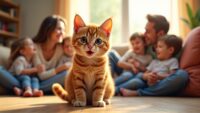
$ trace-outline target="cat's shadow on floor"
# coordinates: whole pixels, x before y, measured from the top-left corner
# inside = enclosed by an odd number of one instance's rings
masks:
[[[1,111],[0,113],[77,113],[81,112],[80,113],[84,111],[82,110],[91,109],[99,109],[103,107],[94,107],[90,106],[82,107],[75,107],[68,103],[48,103],[46,104],[33,104],[29,106],[31,107],[25,108],[19,108],[12,110]]]

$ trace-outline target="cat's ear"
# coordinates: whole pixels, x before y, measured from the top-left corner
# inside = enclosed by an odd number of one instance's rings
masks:
[[[83,20],[80,15],[76,14],[74,20],[74,31],[77,32],[80,27],[84,27],[85,25],[84,21]]]
[[[110,18],[106,20],[100,27],[107,35],[109,37],[111,32],[112,26],[112,19]]]

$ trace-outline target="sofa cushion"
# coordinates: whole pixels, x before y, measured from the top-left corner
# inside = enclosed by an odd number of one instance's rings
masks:
[[[188,84],[185,89],[183,94],[187,96],[200,96],[200,27],[194,29],[188,34],[187,39],[184,45],[184,49],[180,60],[180,67],[184,69],[188,72],[189,76],[189,79]]]
[[[127,52],[129,48],[128,44],[124,45],[118,46],[114,46],[111,48],[115,50],[120,54],[118,55],[122,56],[126,53],[124,52]]]
[[[8,47],[0,46],[0,53],[1,51],[0,56],[0,66],[6,67],[8,62],[7,63],[10,52],[10,49]]]

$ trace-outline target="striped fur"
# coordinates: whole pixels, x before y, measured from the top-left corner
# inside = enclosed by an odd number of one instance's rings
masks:
[[[112,25],[112,20],[110,19],[106,20],[101,26],[96,26],[94,25],[90,26],[86,26],[84,22],[80,16],[76,14],[74,22],[74,33],[72,41],[72,45],[74,46],[75,50],[75,54],[73,60],[73,65],[65,79],[65,89],[63,89],[61,85],[57,84],[54,84],[52,89],[54,93],[62,99],[67,101],[73,104],[73,106],[82,106],[91,105],[99,107],[102,107],[106,105],[106,104],[110,104],[110,99],[114,94],[114,84],[113,80],[111,76],[109,65],[107,53],[110,47],[109,36],[111,31]]]

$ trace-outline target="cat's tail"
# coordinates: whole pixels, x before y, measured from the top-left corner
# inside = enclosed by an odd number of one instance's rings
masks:
[[[53,93],[62,99],[66,101],[70,101],[69,100],[68,96],[69,98],[68,93],[69,92],[66,92],[64,88],[59,84],[58,83],[54,83],[52,87],[52,89]]]

